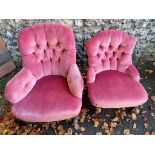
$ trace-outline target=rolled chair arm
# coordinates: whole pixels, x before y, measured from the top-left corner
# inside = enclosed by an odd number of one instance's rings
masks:
[[[87,83],[93,83],[95,81],[96,75],[96,74],[93,67],[89,67],[87,73]]]
[[[129,76],[134,80],[139,82],[140,81],[140,77],[139,72],[133,64],[131,64],[127,69],[126,74]]]
[[[5,97],[8,98],[6,99],[12,103],[16,103],[23,99],[32,89],[36,83],[36,79],[32,74],[30,70],[23,68],[20,72],[13,77],[7,84],[5,88]]]
[[[69,69],[67,77],[67,80],[70,91],[72,95],[78,97],[78,98],[82,98],[82,93],[84,88],[84,84],[83,79],[80,73],[78,66],[76,64],[72,64]]]

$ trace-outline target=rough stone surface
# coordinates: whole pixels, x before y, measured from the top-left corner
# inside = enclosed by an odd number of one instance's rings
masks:
[[[17,66],[21,66],[21,58],[18,49],[17,42],[18,32],[23,28],[28,26],[32,24],[44,22],[59,23],[60,23],[71,26],[73,29],[75,36],[76,40],[77,56],[77,60],[78,64],[87,66],[87,59],[86,52],[84,46],[84,42],[92,36],[97,32],[102,30],[111,29],[119,29],[127,32],[130,34],[134,35],[137,39],[137,43],[136,47],[134,51],[133,59],[135,64],[137,64],[140,59],[145,60],[155,60],[155,21],[154,19],[150,20],[130,20],[126,19],[120,20],[93,20],[89,19],[79,20],[80,19],[72,20],[67,20],[69,19],[61,20],[55,19],[43,20],[37,19],[39,20],[33,19],[29,20],[21,19],[13,19],[9,20],[0,20],[0,34],[4,39],[5,43],[6,43],[8,48],[11,52],[12,57]]]

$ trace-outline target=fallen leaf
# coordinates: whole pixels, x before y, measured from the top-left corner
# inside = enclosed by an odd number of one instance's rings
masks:
[[[4,135],[8,134],[9,130],[8,129],[4,129],[3,132]]]
[[[59,125],[58,128],[59,132],[58,130],[58,135],[64,135],[65,133],[65,131],[62,125]]]
[[[86,113],[90,111],[88,110],[90,109],[84,108],[80,111],[83,113]]]
[[[77,131],[79,129],[79,125],[78,124],[74,124],[74,127]]]
[[[47,130],[49,128],[49,124],[47,123],[45,123],[41,126]]]
[[[68,135],[72,135],[73,131],[71,128],[67,128],[69,129],[67,131]]]
[[[155,115],[152,111],[151,114],[151,116],[154,117]]]
[[[98,127],[99,123],[100,122],[96,121],[94,123],[94,127]]]
[[[137,118],[136,114],[134,113],[131,114],[132,120],[136,120]]]
[[[134,123],[133,128],[134,129],[137,127],[136,123]]]
[[[142,111],[142,114],[146,114],[148,112],[146,111]]]
[[[81,123],[84,122],[86,117],[84,113],[84,116],[83,113],[80,117],[80,121]]]
[[[109,134],[110,132],[111,131],[107,129],[106,128],[105,133]]]
[[[110,116],[112,115],[106,114],[104,115],[108,118],[112,117]]]
[[[155,96],[151,96],[152,101],[155,102]]]
[[[102,126],[102,129],[107,130],[109,129],[109,127],[108,123],[104,122]]]
[[[146,132],[145,135],[150,135],[150,133],[148,132]]]
[[[153,71],[154,70],[145,70],[146,73],[147,71],[150,75]]]
[[[102,135],[102,132],[97,132],[96,135]]]
[[[116,122],[111,122],[110,126],[114,128],[118,125],[117,124]]]
[[[140,109],[139,108],[135,108],[135,112],[137,115],[140,111]]]
[[[123,135],[129,135],[130,134],[130,130],[128,129],[124,129],[123,133],[125,134]]]
[[[148,123],[144,123],[145,130],[147,127],[148,129]]]
[[[86,130],[85,129],[84,127],[79,127],[79,128],[82,132]]]
[[[113,122],[117,122],[119,119],[120,118],[116,117],[112,119]]]
[[[63,130],[63,126],[61,125],[59,125],[58,128],[58,130]]]
[[[96,108],[95,114],[96,113],[97,114],[101,113],[102,109],[100,108]]]

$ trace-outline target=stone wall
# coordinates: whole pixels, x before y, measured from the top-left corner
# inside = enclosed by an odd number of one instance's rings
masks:
[[[133,35],[137,38],[137,42],[136,47],[134,51],[133,58],[135,64],[137,64],[139,60],[155,60],[155,21],[154,19],[150,20],[125,20],[127,19],[121,20],[89,20],[51,20],[53,19],[47,20],[22,20],[18,19],[16,20],[10,19],[12,20],[0,20],[0,34],[4,39],[11,54],[13,59],[17,66],[21,66],[21,58],[18,49],[17,42],[18,32],[23,28],[32,24],[37,23],[43,22],[62,23],[68,25],[72,27],[75,35],[77,52],[77,60],[79,64],[88,66],[87,65],[87,57],[86,52],[84,46],[84,42],[92,36],[97,32],[102,30],[111,29],[118,29],[123,30]]]

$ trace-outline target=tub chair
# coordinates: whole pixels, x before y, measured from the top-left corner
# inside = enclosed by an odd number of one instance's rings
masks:
[[[92,104],[95,106],[105,108],[113,108],[132,107],[137,106],[146,102],[148,98],[147,93],[144,88],[140,82],[140,76],[138,71],[132,62],[132,54],[136,43],[136,39],[132,36],[124,32],[117,30],[108,30],[100,32],[90,39],[85,42],[88,58],[89,67],[87,73],[88,91],[88,95]]]
[[[76,63],[76,55],[75,42],[73,33],[71,29],[65,26],[57,24],[49,24],[38,24],[25,28],[19,33],[18,42],[21,55],[22,56],[23,66],[22,70],[10,80],[7,84],[5,88],[5,95],[8,101],[12,102],[12,111],[15,116],[20,119],[25,121],[32,122],[48,122],[62,120],[71,118],[79,114],[81,108],[82,102],[83,80],[79,71],[78,67]]]

